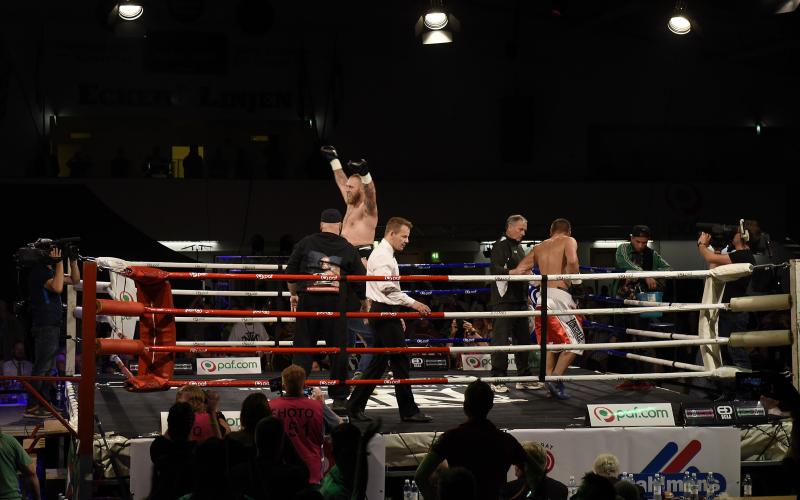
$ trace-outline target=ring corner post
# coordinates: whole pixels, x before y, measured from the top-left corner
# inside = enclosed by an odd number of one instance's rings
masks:
[[[718,338],[718,334],[717,330],[719,310],[706,310],[699,313],[698,337],[701,339],[714,339]],[[702,298],[702,304],[717,304],[721,302],[725,287],[725,283],[708,275],[705,280]],[[709,344],[697,346],[700,350],[703,365],[707,371],[712,371],[723,366],[720,347],[717,345]]]
[[[791,349],[792,351],[792,382],[795,388],[800,390],[800,343],[797,338],[800,333],[800,305],[799,301],[800,295],[800,260],[794,259],[790,261],[790,285],[791,305],[790,309],[791,321],[792,343]]]
[[[84,284],[83,294],[82,343],[83,351],[82,356],[81,377],[79,386],[78,429],[79,444],[78,448],[79,468],[79,488],[77,497],[81,500],[90,499],[92,494],[93,462],[94,401],[95,366],[96,297],[97,265],[93,262],[84,262],[83,270]]]

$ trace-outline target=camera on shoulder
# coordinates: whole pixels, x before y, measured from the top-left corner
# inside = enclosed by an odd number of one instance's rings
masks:
[[[53,249],[57,248],[62,251],[62,255],[67,257],[72,260],[77,260],[79,257],[79,249],[80,237],[71,237],[59,239],[40,238],[18,249],[13,256],[18,268],[29,268],[41,265],[48,265],[60,261],[50,256]]]

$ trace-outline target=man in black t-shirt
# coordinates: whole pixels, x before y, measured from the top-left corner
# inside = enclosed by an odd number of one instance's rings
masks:
[[[343,215],[336,209],[327,209],[322,212],[320,220],[320,232],[307,236],[295,245],[286,268],[287,274],[347,275],[351,274],[364,275],[366,271],[357,250],[347,240],[340,236]],[[288,282],[292,311],[338,311],[355,301],[339,293],[344,282],[320,280]],[[297,318],[294,347],[315,347],[318,340],[325,340],[327,345],[343,349],[347,348],[346,318]],[[331,379],[342,380],[348,379],[347,354],[342,352],[331,356]],[[345,410],[349,389],[343,385],[329,387],[329,395],[334,399],[334,411]],[[360,302],[362,312],[367,310],[365,283],[347,283],[348,295],[354,294]],[[304,368],[307,374],[311,374],[312,356],[305,354],[295,354],[292,363]]]
[[[463,467],[472,472],[476,480],[477,498],[485,500],[495,500],[499,498],[511,465],[516,465],[525,472],[525,477],[532,484],[536,484],[533,465],[520,443],[512,436],[498,429],[487,417],[493,405],[493,392],[489,385],[481,381],[474,381],[465,390],[464,411],[469,420],[458,427],[447,431],[435,442],[416,472],[415,479],[424,498],[435,498],[430,480],[431,475],[443,460],[447,460],[449,467]]]
[[[65,276],[61,249],[55,247],[49,252],[53,263],[37,265],[31,269],[28,279],[29,300],[31,309],[31,334],[34,340],[34,366],[32,372],[32,376],[47,376],[54,369],[60,341],[63,313],[62,294],[65,283],[76,285],[80,282],[80,273],[76,257],[68,259],[71,274]],[[52,414],[44,407],[39,405],[34,397],[30,396],[24,416],[32,418],[48,418]],[[42,391],[49,383],[37,381],[30,385],[45,398],[49,399],[48,391]]]
[[[722,253],[709,247],[712,235],[704,232],[700,234],[697,244],[700,254],[706,261],[712,269],[717,266],[735,263],[742,263],[757,264],[748,242],[760,239],[760,231],[757,225],[749,227],[744,226],[744,235],[738,230],[731,241],[734,250],[727,253]],[[717,331],[718,336],[728,338],[732,332],[748,330],[749,312],[735,312],[723,310],[719,312]],[[723,350],[726,364],[732,362],[736,367],[750,369],[751,363],[747,348],[726,346]],[[750,280],[749,276],[726,283],[721,301],[728,304],[732,298],[746,296]]]

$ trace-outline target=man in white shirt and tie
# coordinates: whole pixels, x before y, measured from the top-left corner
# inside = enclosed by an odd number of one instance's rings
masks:
[[[367,268],[367,275],[388,276],[399,276],[399,267],[394,254],[403,250],[408,243],[410,232],[413,226],[411,222],[399,217],[393,217],[387,222],[384,237],[369,257]],[[372,304],[371,312],[400,312],[408,307],[426,316],[431,310],[427,305],[420,303],[401,291],[399,282],[393,281],[367,281],[366,293]],[[388,364],[391,363],[394,376],[400,379],[409,378],[410,363],[408,355],[404,353],[395,354],[375,354],[363,375],[364,379],[381,379]],[[375,334],[375,347],[405,347],[405,336],[403,324],[399,318],[370,318],[370,325]],[[395,388],[401,419],[407,422],[430,422],[433,418],[422,413],[416,405],[410,385],[397,384]],[[352,421],[366,421],[371,419],[363,412],[375,386],[371,385],[358,385],[349,398],[349,409]]]

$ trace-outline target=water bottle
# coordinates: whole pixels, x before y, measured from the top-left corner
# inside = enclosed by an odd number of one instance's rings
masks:
[[[633,473],[628,473],[628,481],[635,484],[635,480],[634,475]]]
[[[627,472],[623,472],[620,476],[619,480],[620,479],[622,481],[626,481],[628,478],[628,474]]]
[[[706,479],[706,500],[713,500],[715,493],[715,483],[716,481],[713,472],[708,472]]]
[[[749,474],[746,474],[742,483],[742,496],[747,497],[752,496],[752,482],[751,478]]]
[[[570,498],[577,493],[578,487],[577,487],[574,475],[571,475],[569,479],[568,488],[568,499]]]
[[[420,495],[419,494],[419,490],[417,485],[415,481],[412,480],[411,485],[411,500],[418,500]]]
[[[653,479],[652,487],[653,495],[653,500],[662,500],[661,476],[659,473],[656,473]]]
[[[411,484],[409,479],[406,479],[404,483],[403,490],[403,499],[406,500],[412,500],[411,495]]]
[[[697,480],[697,475],[693,472],[691,475],[691,497],[690,495],[691,500],[699,500],[699,484]]]
[[[682,484],[682,496],[684,500],[690,500],[691,494],[691,477],[688,470],[684,472]]]

